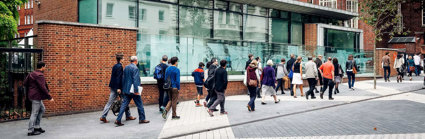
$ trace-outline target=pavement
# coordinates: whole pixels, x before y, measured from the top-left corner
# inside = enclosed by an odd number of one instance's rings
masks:
[[[290,91],[286,91],[284,95],[278,92],[281,102],[277,104],[273,103],[272,97],[268,96],[266,100],[267,105],[261,105],[261,99],[256,99],[256,112],[248,112],[246,106],[249,100],[249,96],[245,95],[230,96],[226,97],[225,109],[230,113],[222,116],[217,112],[211,118],[203,107],[195,107],[193,101],[180,102],[176,113],[182,117],[178,120],[172,120],[170,113],[165,121],[158,111],[157,105],[149,105],[145,106],[146,118],[152,122],[148,124],[138,124],[138,121],[122,121],[126,125],[116,128],[113,122],[116,118],[111,112],[107,118],[111,122],[106,124],[99,122],[102,111],[43,118],[41,125],[47,131],[40,136],[26,137],[28,120],[15,121],[0,123],[0,138],[9,139],[34,138],[50,139],[75,138],[139,138],[148,139],[161,138],[204,139],[238,138],[242,139],[249,138],[289,138],[293,139],[298,138],[356,138],[392,138],[396,139],[403,138],[425,138],[425,92],[423,82],[423,77],[414,77],[413,81],[405,81],[399,84],[393,78],[391,82],[385,82],[380,78],[377,83],[377,90],[373,89],[373,80],[356,82],[354,91],[349,90],[346,83],[340,85],[340,93],[333,96],[336,100],[328,100],[326,91],[324,99],[320,99],[316,93],[317,99],[309,100],[299,96],[301,92],[297,90],[298,98],[294,98],[288,95]],[[134,106],[131,110],[134,117],[138,115]],[[304,88],[305,92],[309,88]]]

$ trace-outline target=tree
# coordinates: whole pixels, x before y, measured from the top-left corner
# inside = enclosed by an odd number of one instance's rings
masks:
[[[17,27],[19,18],[19,14],[17,8],[17,6],[19,6],[28,1],[26,0],[1,0],[0,3],[0,40],[5,40],[14,38],[14,36],[17,32]]]
[[[391,39],[394,35],[406,35],[411,31],[405,30],[403,26],[401,26],[403,21],[401,13],[401,4],[411,2],[422,2],[422,0],[360,0],[360,19],[364,21],[367,24],[373,27],[373,31],[375,35],[374,53],[374,57],[376,61],[376,41],[382,41],[382,36],[387,33]],[[374,89],[376,89],[376,62],[374,62]]]

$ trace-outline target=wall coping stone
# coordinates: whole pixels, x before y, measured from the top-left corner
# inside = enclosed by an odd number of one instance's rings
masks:
[[[102,28],[119,29],[129,30],[133,30],[138,31],[138,28],[132,27],[126,27],[118,26],[106,25],[92,24],[86,23],[70,22],[64,21],[48,20],[40,20],[35,22],[37,23],[35,24],[57,24],[62,25],[79,26],[91,27]]]

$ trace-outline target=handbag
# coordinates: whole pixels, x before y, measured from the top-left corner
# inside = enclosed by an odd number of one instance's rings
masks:
[[[292,69],[291,69],[288,75],[288,78],[293,78],[293,73]]]
[[[414,66],[410,66],[409,69],[410,72],[414,72],[415,71],[415,67]]]
[[[117,99],[113,102],[111,107],[110,108],[110,109],[116,117],[119,113],[122,103],[121,95],[118,95],[118,99]],[[129,110],[129,107],[126,107],[126,111]]]
[[[249,86],[253,87],[257,87],[258,85],[258,81],[256,80],[252,80],[250,79],[248,83]],[[248,76],[249,73],[247,73],[247,78],[249,78],[249,74]],[[247,70],[247,72],[248,72],[248,71]]]

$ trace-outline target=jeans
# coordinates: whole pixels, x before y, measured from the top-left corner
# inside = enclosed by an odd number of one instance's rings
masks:
[[[255,87],[248,86],[248,90],[250,93],[250,100],[248,104],[251,108],[251,109],[255,109],[255,100],[256,98],[255,91],[258,89]]]
[[[349,88],[350,88],[354,87],[355,79],[355,74],[351,71],[346,71],[346,72],[348,79],[348,84]]]
[[[118,96],[120,94],[118,94],[116,89],[112,89],[111,87],[110,91],[110,95],[108,101],[105,106],[103,110],[102,118],[106,118],[111,106]],[[131,114],[128,107],[127,107],[125,111],[126,117],[131,117]],[[121,94],[120,97],[122,97]]]
[[[124,94],[123,97],[123,103],[121,104],[120,111],[117,117],[116,121],[121,122],[122,117],[125,110],[128,106],[131,100],[133,100],[136,105],[138,110],[139,120],[145,120],[145,114],[144,109],[143,102],[140,95],[136,95],[132,93],[130,94]]]
[[[163,82],[163,81],[158,80],[157,82],[157,86],[159,91],[159,96],[158,100],[159,108],[163,107],[161,106],[165,107],[166,103],[167,105],[168,99],[166,101],[165,99],[166,92],[163,88],[164,83]]]
[[[169,93],[168,95],[169,90],[164,89],[164,96],[162,106],[165,107],[166,107],[166,106],[170,100],[170,98]]]
[[[390,74],[390,66],[385,66],[383,67],[384,71],[384,77],[385,81],[389,80]]]
[[[34,128],[41,128],[40,125],[41,118],[45,111],[45,107],[42,101],[43,100],[31,100],[32,104],[32,109],[30,118],[29,123],[28,133],[29,132],[33,132],[34,130]]]
[[[208,108],[211,110],[216,109],[216,106],[220,104],[220,110],[221,112],[225,112],[224,108],[225,100],[224,92],[221,92],[215,91],[217,95],[217,100],[215,100],[213,104]],[[255,92],[254,95],[256,95]],[[250,94],[251,96],[251,93]]]
[[[277,92],[280,87],[281,91],[282,95],[284,92],[284,80],[283,79],[279,79],[277,80],[278,84],[275,90]]]
[[[421,71],[420,68],[422,67],[419,65],[415,65],[415,72],[416,76],[419,76]]]
[[[294,94],[293,89],[292,78],[288,78],[290,79],[290,93],[292,97]]]
[[[310,94],[313,99],[315,96],[313,91],[314,91],[316,83],[317,83],[315,78],[308,78],[307,80],[309,84],[309,89],[306,93],[306,97],[308,97]]]
[[[168,101],[168,103],[165,109],[168,112],[172,107],[173,112],[172,110],[172,116],[177,116],[176,111],[177,102],[178,102],[179,93],[177,88],[172,88],[171,91],[168,92],[168,94],[170,97],[171,101]]]
[[[209,107],[217,100],[217,96],[216,92],[212,89],[210,89],[208,93],[209,96],[210,94],[208,105],[207,103],[207,107]]]
[[[329,98],[332,98],[332,92],[334,85],[334,81],[333,83],[332,79],[323,78],[324,82],[324,84],[323,88],[321,92],[324,93],[328,87],[329,85]]]

